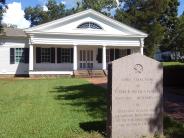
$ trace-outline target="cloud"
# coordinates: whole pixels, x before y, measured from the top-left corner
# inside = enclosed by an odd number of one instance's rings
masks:
[[[17,2],[12,2],[14,3],[8,4],[8,8],[6,12],[6,13],[3,14],[3,18],[2,23],[15,25],[19,28],[21,28],[21,29],[30,27],[30,22],[25,19],[24,16],[25,14],[21,7],[21,3]]]
[[[66,1],[61,1],[61,2],[64,6],[66,3]]]
[[[80,2],[82,0],[61,0],[61,3],[65,5],[67,9],[68,8],[69,9],[75,7],[77,2]]]
[[[48,11],[48,7],[45,5],[43,5],[42,9],[43,7],[43,11],[47,12]]]

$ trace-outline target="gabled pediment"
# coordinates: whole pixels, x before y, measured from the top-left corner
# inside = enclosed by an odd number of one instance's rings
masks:
[[[53,34],[51,33],[58,34],[65,34],[63,33],[70,34],[83,34],[83,35],[87,34],[91,34],[110,35],[130,36],[132,36],[146,37],[148,35],[136,29],[121,23],[110,18],[106,16],[91,9],[90,9],[70,16],[69,16],[50,22],[30,28],[25,30],[27,34],[28,33],[33,33]],[[87,28],[79,28],[80,25],[88,22],[93,23],[101,27],[101,29]]]

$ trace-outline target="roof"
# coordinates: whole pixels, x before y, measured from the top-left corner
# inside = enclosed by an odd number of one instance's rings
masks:
[[[3,36],[12,37],[26,37],[27,36],[25,32],[24,31],[24,30],[18,28],[6,27],[4,28],[3,29]]]
[[[25,28],[25,32],[29,34],[34,33],[45,33],[47,29],[45,29],[55,25],[61,24],[67,21],[72,20],[85,15],[94,15],[95,17],[103,19],[103,20],[111,23],[121,28],[123,28],[127,30],[128,30],[134,34],[138,36],[146,37],[149,35],[141,31],[129,26],[125,24],[115,20],[100,13],[95,11],[96,10],[89,9],[69,16],[68,16],[46,23],[33,27],[26,29]],[[44,31],[39,31],[41,30],[46,30]]]

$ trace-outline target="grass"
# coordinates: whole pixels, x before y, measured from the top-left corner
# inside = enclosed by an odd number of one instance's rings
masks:
[[[85,81],[80,79],[66,78],[60,79],[38,80],[0,80],[0,138],[99,138],[104,137],[105,121],[106,112],[105,95],[105,89],[94,86]]]
[[[184,138],[184,123],[181,123],[170,118],[166,116],[164,119],[164,133],[166,137],[167,138]]]
[[[106,90],[88,83],[85,80],[72,78],[59,78],[61,79],[29,80],[0,80],[0,138],[101,138],[105,137],[106,131],[105,133],[106,107]],[[164,120],[164,133],[166,136],[166,138],[184,138],[184,124],[174,121],[167,117]]]
[[[184,67],[184,63],[178,62],[162,62],[163,66],[166,67]]]

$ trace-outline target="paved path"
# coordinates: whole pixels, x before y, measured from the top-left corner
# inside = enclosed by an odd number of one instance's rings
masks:
[[[179,90],[171,88],[166,88],[164,91],[164,112],[171,117],[176,119],[176,120],[184,122],[184,88],[183,90],[181,89]],[[91,83],[98,86],[105,88],[107,88],[107,78],[103,77],[105,78],[88,78],[87,80]],[[173,93],[177,93],[175,92],[183,93],[183,95],[178,95]]]
[[[184,122],[184,94],[183,95],[173,94],[178,91],[182,91],[184,93],[184,89],[182,90],[181,89],[179,90],[171,88],[167,88],[166,90],[165,88],[164,97],[164,109],[167,115],[168,115],[176,119],[176,120]]]
[[[103,78],[87,78],[88,81],[93,84],[104,88],[107,88],[107,78],[105,77],[101,77]]]

